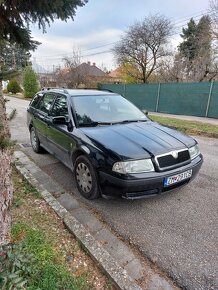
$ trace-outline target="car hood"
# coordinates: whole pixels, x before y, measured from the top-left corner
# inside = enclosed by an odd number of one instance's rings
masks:
[[[174,150],[193,146],[196,143],[194,139],[179,132],[170,128],[161,125],[155,122],[149,121],[145,122],[138,122],[123,124],[119,124],[107,126],[101,126],[89,128],[80,128],[83,133],[87,136],[94,145],[102,149],[106,149],[118,155],[122,160],[129,159],[136,159],[147,158]]]

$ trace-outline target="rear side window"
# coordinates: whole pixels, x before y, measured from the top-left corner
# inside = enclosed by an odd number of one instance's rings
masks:
[[[36,108],[38,103],[39,103],[40,99],[44,96],[41,94],[36,94],[30,104],[31,107]]]
[[[51,108],[55,97],[56,97],[55,94],[49,93],[45,94],[44,94],[43,98],[40,101],[37,107],[38,107],[38,109],[48,114]]]

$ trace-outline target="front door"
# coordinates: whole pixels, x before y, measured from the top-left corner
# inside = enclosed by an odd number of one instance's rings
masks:
[[[75,143],[72,138],[70,133],[67,128],[67,125],[52,124],[52,118],[57,117],[64,116],[68,121],[69,119],[69,115],[66,96],[59,94],[58,94],[53,106],[53,107],[49,115],[51,121],[48,128],[47,135],[47,139],[49,148],[52,148],[52,150],[57,157],[64,163],[68,166],[70,167],[71,165],[70,154]]]

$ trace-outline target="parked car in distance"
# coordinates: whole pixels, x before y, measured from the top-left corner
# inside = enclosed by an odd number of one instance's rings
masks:
[[[127,199],[137,199],[161,194],[170,190],[178,188],[186,184],[194,178],[202,165],[203,159],[196,141],[192,138],[172,129],[151,121],[144,113],[119,94],[105,91],[92,90],[46,89],[37,93],[31,102],[27,110],[27,123],[30,133],[31,144],[34,151],[38,153],[44,148],[60,160],[74,172],[75,179],[78,190],[86,199],[94,199],[100,196],[120,196]]]

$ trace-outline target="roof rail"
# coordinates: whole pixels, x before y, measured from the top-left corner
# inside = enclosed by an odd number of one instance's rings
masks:
[[[91,88],[87,87],[83,88],[78,87],[80,88],[73,88],[72,90],[76,89],[77,90],[100,90],[97,88],[89,87]]]
[[[44,87],[40,90],[44,91],[47,90],[57,90],[65,92],[63,93],[68,93],[67,89],[63,88],[53,87]]]
[[[101,91],[105,91],[109,92],[114,93],[112,90],[108,89],[100,89]]]

